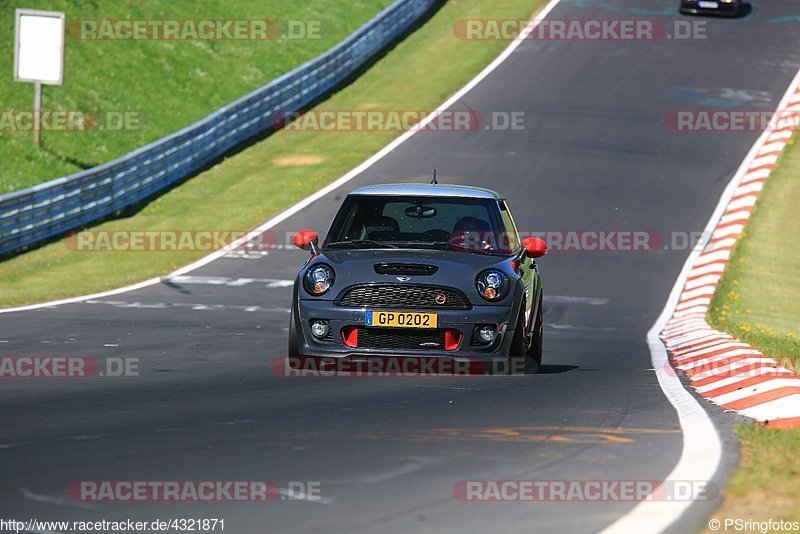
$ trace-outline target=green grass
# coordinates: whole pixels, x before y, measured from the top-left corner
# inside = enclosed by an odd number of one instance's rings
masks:
[[[782,156],[779,165],[767,181],[742,238],[737,245],[712,302],[708,319],[714,327],[728,332],[753,345],[766,355],[776,358],[795,369],[800,361],[800,259],[800,225],[797,221],[796,209],[800,202],[800,147],[792,141]]]
[[[0,110],[32,110],[34,85],[13,81],[14,10],[19,7],[67,12],[67,22],[103,19],[261,19],[318,21],[319,39],[197,41],[187,40],[138,41],[82,40],[66,35],[65,80],[63,86],[44,86],[42,107],[47,110],[80,110],[90,112],[134,112],[141,122],[126,131],[42,132],[43,148],[35,149],[32,132],[0,131],[0,194],[70,174],[111,160],[199,120],[220,107],[257,88],[328,49],[390,4],[392,0],[241,0],[220,2],[216,0],[0,0]]]
[[[109,222],[97,227],[102,230],[220,229],[225,230],[251,228],[334,180],[370,156],[398,135],[397,131],[339,132],[281,131],[187,182],[151,203],[133,217]],[[422,27],[402,42],[355,82],[320,105],[322,109],[432,110],[472,78],[509,43],[498,41],[465,41],[453,37],[453,24],[460,18],[527,18],[544,0],[456,0],[447,3]],[[6,306],[61,298],[118,287],[165,273],[204,255],[200,253],[174,252],[73,252],[61,241],[0,263],[0,305]],[[398,91],[398,79],[403,81],[403,89]]]
[[[737,434],[740,441],[740,464],[733,474],[725,489],[723,505],[711,516],[724,522],[725,518],[761,521],[775,520],[797,521],[800,516],[800,464],[797,460],[800,456],[800,430],[796,429],[777,430],[762,426],[748,425],[737,427]],[[704,532],[713,532],[707,528]]]

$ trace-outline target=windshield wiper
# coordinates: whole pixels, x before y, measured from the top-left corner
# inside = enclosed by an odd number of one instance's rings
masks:
[[[384,242],[362,239],[358,239],[356,240],[341,241],[326,244],[328,248],[344,248],[352,246],[363,248],[372,246],[382,248],[398,248],[395,246]]]
[[[456,248],[448,242],[442,241],[433,242],[415,241],[410,241],[408,242],[403,242],[404,245],[419,246],[424,247],[448,249]]]
[[[494,255],[502,254],[501,251],[490,249],[483,250],[475,248],[468,248],[462,245],[457,244],[445,241],[433,241],[429,242],[419,241],[408,241],[404,242],[392,241],[396,244],[410,247],[431,248],[471,252]]]

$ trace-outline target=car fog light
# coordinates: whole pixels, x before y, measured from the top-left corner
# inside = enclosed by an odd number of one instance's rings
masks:
[[[323,338],[328,335],[330,330],[330,326],[327,321],[319,320],[314,320],[311,324],[311,329],[312,335],[316,338]]]
[[[486,325],[484,326],[479,326],[476,330],[476,336],[477,340],[483,343],[491,343],[495,338],[497,334],[496,328],[494,326]]]

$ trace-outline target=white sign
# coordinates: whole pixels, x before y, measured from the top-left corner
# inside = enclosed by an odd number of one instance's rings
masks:
[[[17,9],[15,15],[16,22],[15,31],[14,80],[22,82],[38,82],[51,85],[61,85],[63,81],[65,14],[61,12],[55,12],[21,9]]]

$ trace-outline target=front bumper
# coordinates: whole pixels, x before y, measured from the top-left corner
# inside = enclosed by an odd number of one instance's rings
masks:
[[[688,14],[717,15],[721,16],[736,17],[740,12],[740,3],[738,0],[730,3],[724,3],[719,0],[714,0],[718,7],[700,7],[700,0],[682,0],[680,9],[681,13]]]
[[[376,348],[348,347],[342,339],[342,329],[349,327],[365,327],[366,317],[366,309],[338,306],[331,301],[300,299],[294,313],[298,338],[299,356],[342,357],[365,355],[401,355],[452,358],[456,359],[505,360],[514,334],[514,322],[509,319],[516,316],[511,306],[475,306],[467,310],[443,309],[415,309],[412,311],[438,313],[438,330],[456,330],[461,333],[459,346],[454,350],[446,350],[442,348],[426,348],[397,350]],[[498,333],[494,341],[488,344],[474,344],[473,335],[476,326],[486,324],[498,325]],[[327,340],[317,340],[311,333],[311,320],[322,319],[330,322],[331,332]],[[401,336],[405,329],[391,329]]]

